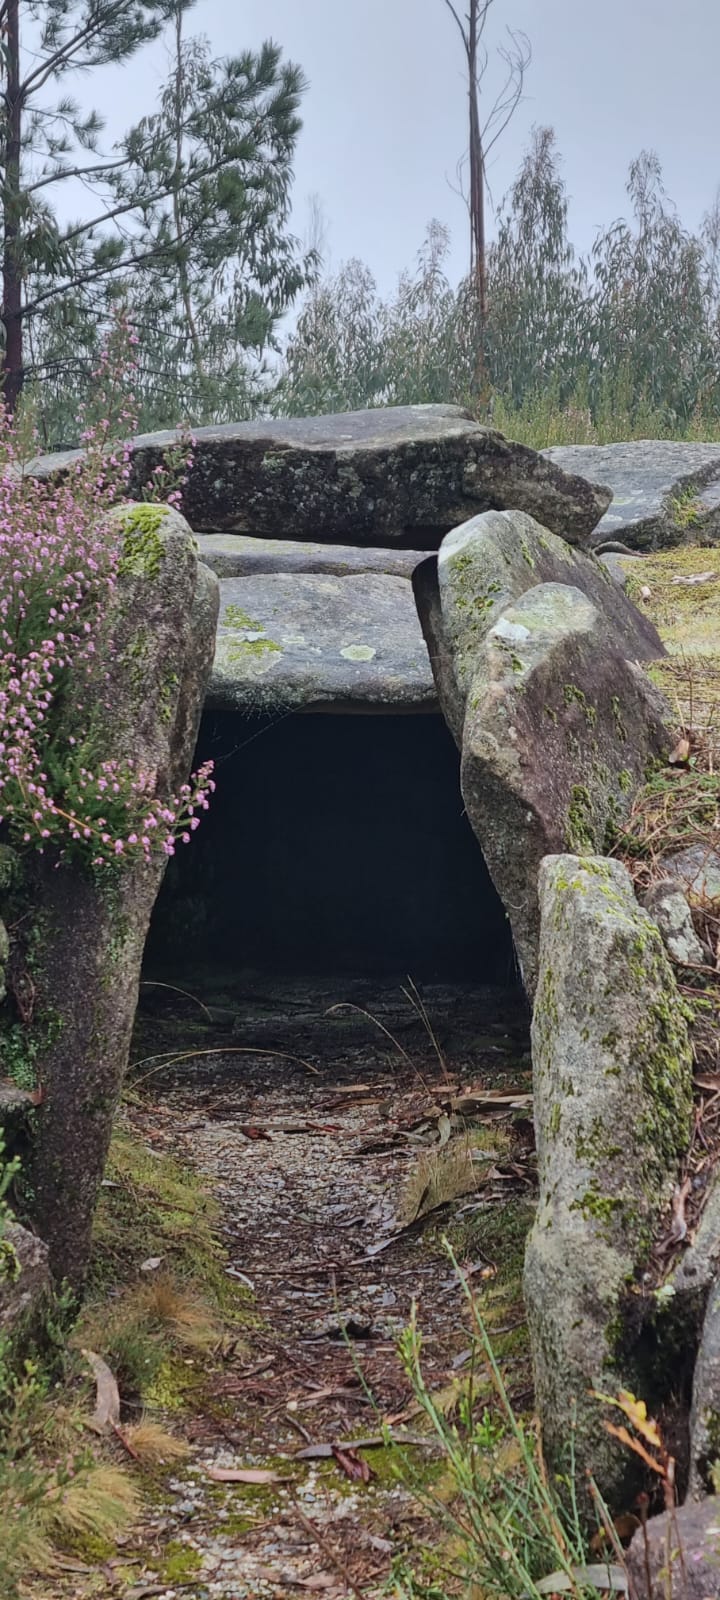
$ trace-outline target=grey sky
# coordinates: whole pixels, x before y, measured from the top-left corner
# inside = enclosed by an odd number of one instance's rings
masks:
[[[198,0],[187,29],[208,34],[216,54],[230,53],[273,36],[304,69],[310,85],[303,107],[304,126],[296,161],[296,226],[305,229],[308,196],[318,194],[325,213],[333,265],[353,254],[366,260],[386,288],[414,257],[429,219],[436,215],[454,229],[454,271],[465,268],[466,224],[462,204],[449,187],[465,140],[465,108],[460,40],[442,0]],[[625,208],[624,185],[629,159],[645,146],[659,150],[667,186],[688,225],[696,226],[720,182],[720,152],[717,74],[720,57],[720,6],[717,0],[684,0],[681,20],[674,0],[495,0],[496,37],[506,22],[527,32],[534,47],[525,100],[499,148],[490,174],[497,199],[511,180],[533,123],[551,123],[556,129],[572,204],[572,229],[577,244],[589,245],[597,226],[613,219]],[[157,49],[110,77],[100,103],[117,129],[144,111],[162,69],[162,53]],[[93,98],[93,83],[82,92]]]

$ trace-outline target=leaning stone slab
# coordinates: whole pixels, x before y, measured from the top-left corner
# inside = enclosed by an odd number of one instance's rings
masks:
[[[690,1136],[692,1061],[685,1015],[658,929],[636,902],[630,877],[621,863],[601,857],[558,855],[543,860],[539,880],[541,928],[538,986],[532,1026],[534,1109],[538,1153],[539,1199],[535,1222],[527,1244],[524,1287],[544,1448],[551,1470],[565,1471],[573,1414],[578,1482],[588,1467],[612,1507],[626,1506],[632,1458],[603,1431],[601,1408],[588,1391],[612,1392],[635,1385],[631,1357],[625,1353],[624,1310],[626,1289],[647,1258]]]
[[[465,522],[445,537],[437,558],[430,557],[414,571],[413,583],[417,604],[436,677],[441,705],[458,744],[461,740],[467,700],[477,666],[478,650],[504,609],[536,585],[549,583],[572,585],[586,596],[603,616],[618,646],[630,660],[648,661],[665,654],[657,628],[616,588],[600,561],[577,550],[541,526],[533,517],[519,511],[489,511]]]
[[[663,699],[639,667],[630,662],[611,622],[578,587],[546,582],[530,589],[498,616],[477,651],[463,728],[460,783],[467,814],[509,917],[524,984],[531,996],[535,987],[540,916],[536,881],[542,857],[566,850],[602,853],[610,826],[627,812],[634,792],[643,783],[648,763],[670,749]]]
[[[653,550],[689,542],[704,542],[720,538],[720,445],[650,440],[616,444],[550,447],[541,453],[564,470],[610,486],[613,500],[591,536],[593,545],[616,539],[637,550]]]
[[[213,672],[207,702],[210,708],[240,710],[244,712],[302,709],[415,712],[437,712],[434,681],[408,579],[374,572],[347,576],[284,573],[221,581],[221,612]]]
[[[569,474],[538,453],[476,423],[459,407],[441,405],[373,409],[315,418],[267,420],[196,429],[192,463],[182,508],[195,530],[274,536],[280,528],[285,538],[378,545],[399,540],[435,549],[443,534],[474,512],[494,506],[515,506],[529,511],[573,544],[586,540],[610,502],[610,492]],[[136,494],[178,439],[172,432],[140,436],[131,442],[132,478],[129,491]],[[32,469],[45,474],[67,470],[72,454],[41,458]]]
[[[341,577],[362,573],[376,573],[410,578],[416,566],[426,559],[427,552],[410,550],[325,544],[219,533],[199,535],[198,544],[200,559],[221,578],[295,573],[331,575]]]

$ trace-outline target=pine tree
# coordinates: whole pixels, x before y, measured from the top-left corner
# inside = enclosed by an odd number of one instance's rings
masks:
[[[137,317],[141,339],[141,395],[148,421],[203,420],[253,388],[249,374],[268,347],[277,320],[312,275],[312,256],[303,256],[288,230],[289,196],[304,77],[272,43],[230,59],[213,60],[206,42],[183,37],[183,21],[195,0],[1,0],[3,95],[0,105],[0,191],[4,222],[2,246],[4,346],[1,371],[5,403],[13,411],[26,382],[41,382],[43,422],[48,441],[72,425],[68,416],[95,363],[104,325],[119,300]],[[113,152],[102,149],[103,121],[97,111],[85,111],[67,91],[67,78],[79,70],[127,62],[167,28],[174,39],[174,63],[157,107],[126,133]],[[69,222],[60,218],[81,191],[90,196],[86,214]]]

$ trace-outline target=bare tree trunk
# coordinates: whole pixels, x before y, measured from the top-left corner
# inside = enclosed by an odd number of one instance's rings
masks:
[[[497,53],[504,64],[506,76],[504,83],[489,106],[488,115],[482,120],[480,109],[483,81],[488,68],[488,53],[483,41],[486,25],[494,0],[467,0],[468,10],[464,17],[457,8],[456,0],[443,0],[452,15],[461,37],[467,65],[469,191],[466,197],[470,222],[470,278],[475,290],[476,319],[475,326],[475,385],[477,397],[486,406],[490,398],[490,384],[487,363],[488,292],[486,225],[487,186],[486,163],[488,155],[508,125],[522,96],[525,72],[532,56],[529,42],[524,34],[507,29],[507,43],[500,46]]]
[[[470,182],[469,196],[471,247],[471,276],[475,282],[477,313],[475,379],[477,393],[482,402],[488,401],[485,350],[487,319],[487,275],[485,217],[485,175],[483,141],[479,115],[478,42],[478,20],[480,0],[470,0],[467,42],[469,115],[469,160]]]
[[[173,215],[177,245],[177,258],[180,289],[191,341],[196,370],[201,379],[206,379],[201,344],[194,314],[183,236],[183,223],[181,201],[183,141],[183,99],[182,8],[178,5],[176,13],[176,58],[174,94],[175,110],[175,166],[173,180]]]
[[[20,75],[19,0],[8,0],[6,27],[6,83],[5,98],[6,142],[4,157],[3,221],[4,227],[2,267],[3,275],[3,297],[2,316],[5,332],[5,346],[2,365],[4,401],[10,414],[15,410],[23,385],[22,281],[20,262],[20,177],[22,102]]]

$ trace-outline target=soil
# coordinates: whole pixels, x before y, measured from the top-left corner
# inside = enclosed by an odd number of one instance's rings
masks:
[[[507,1220],[529,1220],[533,1193],[527,1017],[518,994],[447,986],[425,988],[426,1023],[399,984],[327,982],[285,984],[281,993],[257,979],[241,1004],[211,1004],[202,1055],[140,1070],[132,1122],[137,1136],[155,1149],[167,1149],[201,1170],[220,1203],[227,1275],[247,1290],[252,1322],[235,1338],[230,1331],[208,1373],[198,1369],[196,1400],[165,1420],[193,1446],[189,1464],[164,1482],[151,1511],[114,1560],[92,1573],[75,1561],[52,1594],[124,1596],[126,1600],[267,1600],[307,1594],[379,1596],[389,1578],[438,1545],[438,1529],[426,1495],[442,1470],[442,1452],[418,1405],[398,1352],[398,1340],[414,1315],[421,1333],[425,1383],[451,1410],[467,1370],[470,1330],[467,1302],[442,1241],[452,1238],[482,1309],[495,1318],[509,1389],[520,1408],[531,1399],[519,1293],[517,1237],[505,1258],[501,1243]],[[149,1056],[168,1047],[167,995],[147,990],[142,1049]],[[210,1474],[238,1469],[275,1471],[280,1481],[255,1485],[218,1482]],[[182,1055],[190,1023],[173,1016],[175,1055]]]

